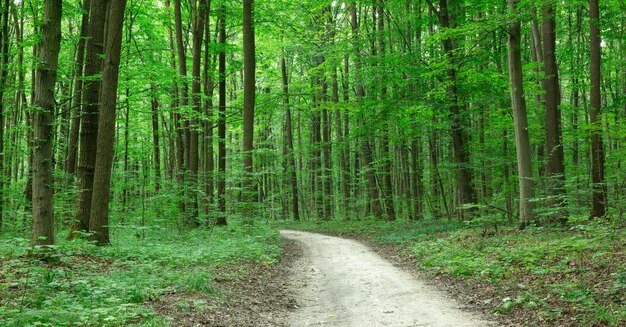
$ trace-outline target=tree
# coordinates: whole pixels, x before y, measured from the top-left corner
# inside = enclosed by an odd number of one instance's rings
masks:
[[[252,191],[253,177],[253,154],[254,122],[255,92],[255,42],[254,27],[253,0],[243,0],[243,44],[244,66],[244,81],[243,90],[244,94],[243,123],[243,152],[244,157],[243,161],[244,171],[244,201],[248,207],[253,199]],[[244,209],[244,218],[251,219],[252,211],[248,208]]]
[[[39,54],[39,64],[36,71],[35,84],[35,94],[33,103],[34,137],[33,161],[36,165],[33,169],[33,216],[32,245],[51,245],[55,244],[53,193],[52,161],[53,157],[53,130],[52,125],[54,114],[55,100],[54,93],[57,76],[61,36],[62,0],[44,0],[44,15],[41,30],[42,36]]]
[[[294,220],[300,220],[299,209],[299,202],[297,178],[295,157],[293,137],[292,117],[289,99],[289,82],[286,65],[284,54],[280,61],[281,71],[281,79],[283,88],[284,98],[283,103],[285,107],[285,151],[284,155],[287,157],[286,164],[286,169],[289,175],[289,182],[291,189],[291,195],[292,213]]]
[[[92,0],[91,4],[87,43],[86,47],[85,70],[84,74],[88,81],[83,90],[83,105],[81,113],[80,141],[78,175],[78,195],[79,201],[76,219],[68,236],[70,238],[78,236],[75,231],[89,231],[92,195],[97,144],[99,99],[104,45],[104,32],[108,0]]]
[[[458,72],[457,45],[453,37],[447,37],[442,40],[443,47],[446,60],[446,96],[450,112],[452,144],[453,145],[457,185],[460,205],[476,203],[476,193],[472,183],[472,175],[469,164],[468,142],[464,132],[465,127],[461,114],[461,109],[460,100],[458,89]],[[443,29],[455,29],[455,24],[452,18],[452,13],[449,7],[449,0],[439,0],[439,10],[433,9],[437,14],[440,24]],[[463,212],[459,210],[459,216]],[[429,2],[431,8],[434,6]]]
[[[217,187],[218,209],[221,213],[217,220],[217,225],[226,225],[226,204],[225,193],[226,153],[226,66],[226,39],[225,14],[225,8],[223,4],[220,11],[220,16],[218,20],[219,38],[219,42],[221,46],[219,54],[219,65],[218,70],[219,78],[218,87],[219,105],[218,118],[218,176]]]
[[[522,228],[527,226],[533,219],[533,209],[534,185],[532,169],[530,144],[523,79],[523,69],[521,59],[521,23],[516,16],[515,20],[509,24],[508,35],[508,50],[509,72],[511,99],[514,121],[516,150],[518,167],[519,191],[519,214],[520,224]],[[518,0],[508,0],[509,12],[516,14],[517,12]]]
[[[4,129],[5,119],[4,120],[5,110],[4,97],[7,83],[9,56],[9,32],[8,28],[9,10],[9,0],[5,0],[2,5],[2,12],[0,16],[0,96],[0,174],[3,174],[0,177],[0,230],[2,229],[4,209],[4,164],[5,160],[4,149],[4,137],[5,133]]]
[[[90,239],[95,241],[97,245],[106,245],[110,244],[109,235],[109,201],[111,182],[111,170],[113,158],[113,150],[114,142],[117,92],[121,49],[122,30],[126,0],[111,0],[107,23],[107,36],[100,99],[100,111],[94,184],[92,196],[92,203],[90,217],[90,229],[93,233]]]
[[[88,34],[89,20],[89,13],[91,4],[91,0],[83,0],[82,8],[83,12],[82,16],[79,41],[76,54],[76,69],[75,76],[74,95],[72,101],[72,106],[74,109],[70,131],[70,139],[68,147],[68,153],[66,165],[66,172],[72,176],[76,171],[76,167],[79,135],[80,130],[82,98],[83,80],[83,75],[85,56],[85,51],[86,39]]]
[[[605,215],[606,211],[606,188],[604,178],[604,152],[601,115],[601,39],[599,25],[600,18],[598,0],[589,0],[590,26],[590,70],[591,74],[590,87],[590,120],[591,128],[592,182],[592,200],[591,217],[601,217]]]
[[[551,1],[547,1],[543,4],[542,13],[543,17],[542,24],[542,34],[544,65],[544,89],[546,93],[545,98],[545,139],[546,175],[549,194],[554,197],[560,197],[553,203],[562,206],[565,204],[563,197],[565,193],[564,183],[565,179],[564,156],[562,141],[560,102],[560,96],[558,70],[556,58],[556,33],[555,28],[556,2]]]

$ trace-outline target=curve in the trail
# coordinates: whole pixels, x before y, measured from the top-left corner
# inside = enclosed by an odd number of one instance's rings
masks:
[[[470,326],[489,326],[489,323],[476,314],[461,310],[459,304],[448,298],[440,291],[390,263],[359,242],[325,235],[299,231],[283,230],[280,234],[285,238],[297,241],[302,246],[303,255],[292,267],[292,285],[299,307],[288,319],[288,326],[350,326],[357,327],[380,326],[449,326],[453,327]]]

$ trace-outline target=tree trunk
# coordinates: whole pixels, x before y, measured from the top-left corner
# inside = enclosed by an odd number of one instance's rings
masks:
[[[206,16],[206,5],[205,0],[200,0],[194,7],[193,47],[192,70],[192,103],[193,109],[197,116],[201,114],[201,64],[203,37],[205,31],[204,27]],[[199,122],[197,118],[193,117],[189,120],[189,168],[188,183],[191,188],[189,196],[191,197],[190,205],[191,209],[190,215],[191,215],[189,223],[197,225],[198,206],[197,185],[197,178],[199,163],[198,144],[199,139],[198,134],[199,126]]]
[[[243,0],[243,54],[244,58],[243,105],[243,156],[244,178],[243,196],[244,204],[243,216],[244,220],[250,220],[253,216],[253,211],[250,207],[254,198],[253,189],[254,176],[253,175],[253,146],[254,128],[255,86],[255,36],[254,29],[253,0]]]
[[[391,160],[391,156],[389,152],[389,137],[390,129],[386,119],[384,122],[383,135],[381,142],[381,154],[383,162],[383,181],[384,197],[386,212],[386,221],[392,221],[396,219],[393,197],[392,169]],[[379,0],[376,10],[377,10],[378,43],[380,54],[379,66],[382,71],[385,71],[385,59],[386,51],[384,39],[384,34],[385,30],[384,25],[385,14],[384,7],[384,0]],[[386,81],[382,80],[381,97],[381,101],[385,101],[387,92]]]
[[[114,149],[114,142],[117,93],[122,37],[122,30],[126,0],[112,0],[108,16],[107,27],[107,36],[100,99],[101,104],[98,130],[96,162],[92,198],[90,230],[95,233],[90,236],[90,240],[94,241],[100,246],[109,244],[109,202],[111,182],[111,174]]]
[[[41,27],[42,40],[39,50],[39,63],[37,67],[36,76],[33,119],[34,135],[33,160],[36,165],[33,169],[33,208],[32,245],[51,245],[55,244],[53,194],[54,184],[52,171],[53,151],[53,139],[52,141],[55,102],[54,97],[61,37],[62,0],[44,0],[44,17]]]
[[[204,73],[204,95],[205,99],[204,106],[205,114],[207,118],[204,128],[204,148],[205,150],[204,157],[205,191],[208,204],[213,204],[214,192],[214,159],[213,136],[214,127],[213,110],[214,105],[213,101],[214,81],[209,69],[214,70],[214,60],[209,51],[211,39],[211,35],[209,15],[210,11],[211,1],[207,0],[207,12],[205,26],[205,50]],[[207,204],[207,209],[212,207]]]
[[[601,39],[599,25],[600,18],[598,0],[589,0],[590,16],[590,70],[591,74],[590,85],[590,113],[591,135],[592,169],[592,202],[591,217],[601,217],[605,215],[606,211],[606,188],[604,178],[604,151],[602,135],[601,104]]]
[[[455,164],[456,176],[459,198],[457,202],[460,205],[476,203],[476,193],[472,184],[472,174],[468,164],[470,164],[467,141],[464,131],[464,125],[461,116],[457,83],[457,64],[456,51],[457,47],[452,37],[442,40],[445,55],[448,61],[446,70],[447,84],[448,84],[446,93],[448,104],[450,110],[451,130]],[[451,18],[448,7],[448,0],[440,0],[439,19],[441,26],[446,29],[451,28]],[[462,209],[458,211],[458,216],[463,216]]]
[[[287,171],[289,175],[288,177],[291,185],[292,205],[292,213],[294,221],[300,220],[299,211],[299,206],[298,189],[295,158],[293,136],[292,118],[289,99],[289,83],[285,59],[284,55],[281,59],[281,70],[283,91],[285,110],[286,149],[287,165]]]
[[[8,22],[9,18],[8,14],[9,4],[9,0],[4,0],[2,14],[0,18],[1,25],[0,32],[0,175],[0,230],[2,229],[3,221],[4,197],[4,181],[5,177],[4,168],[5,161],[4,146],[4,127],[5,121],[4,117],[5,113],[4,95],[7,81],[8,71],[9,49],[9,39]]]
[[[523,84],[523,69],[521,59],[521,25],[519,21],[515,21],[509,24],[509,47],[508,51],[509,69],[511,99],[514,119],[516,150],[517,155],[520,199],[519,205],[520,227],[525,228],[533,219],[533,207],[534,187],[528,126]],[[517,9],[518,0],[508,0],[509,11],[513,14]]]
[[[218,179],[217,183],[218,209],[221,213],[216,222],[219,225],[227,225],[226,216],[225,181],[226,165],[226,78],[226,57],[225,48],[226,44],[225,11],[223,4],[220,11],[220,16],[218,20],[219,28],[219,41],[220,45],[218,75],[219,73],[218,97],[219,95],[218,130]]]
[[[556,59],[556,38],[555,27],[556,3],[545,3],[542,11],[543,16],[542,27],[543,47],[545,79],[544,78],[545,100],[545,108],[546,108],[544,125],[545,131],[546,172],[547,184],[547,188],[549,195],[556,197],[565,197],[564,180],[565,182],[564,158],[561,134],[561,115],[559,107],[560,101],[558,70]],[[564,198],[557,198],[553,204],[558,206],[562,206],[566,203]],[[561,216],[562,212],[556,215]]]
[[[411,183],[412,188],[413,202],[414,206],[413,215],[412,219],[416,220],[423,219],[423,168],[421,162],[421,140],[419,137],[415,137],[412,142],[411,151],[411,164],[413,173],[412,184]]]
[[[83,75],[85,55],[85,47],[89,24],[89,13],[91,4],[91,0],[83,0],[82,10],[83,10],[80,33],[80,37],[77,50],[76,61],[75,83],[74,88],[74,95],[72,100],[73,114],[70,132],[70,136],[67,159],[65,171],[70,175],[73,175],[76,171],[76,167],[80,127],[81,115],[81,104],[83,84]]]
[[[90,217],[97,144],[99,99],[100,87],[100,80],[99,76],[102,70],[102,57],[104,46],[104,32],[108,0],[92,0],[90,11],[89,30],[86,48],[86,57],[85,76],[90,78],[90,82],[85,85],[83,93],[83,108],[81,120],[80,139],[80,150],[78,172],[78,179],[79,185],[78,196],[79,200],[77,216],[68,237],[72,238],[78,236],[74,231],[89,231]]]
[[[152,125],[153,147],[153,157],[155,173],[154,188],[156,194],[160,193],[159,192],[161,179],[161,170],[159,136],[159,101],[156,93],[156,89],[153,85],[151,88],[152,92],[151,106],[152,118]]]

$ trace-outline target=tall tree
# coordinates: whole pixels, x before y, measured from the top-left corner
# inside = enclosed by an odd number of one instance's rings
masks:
[[[160,105],[158,97],[156,93],[156,89],[153,85],[151,88],[152,96],[151,102],[152,124],[153,153],[154,168],[155,170],[155,179],[154,183],[155,193],[158,193],[160,189],[161,177],[161,153],[159,135],[159,107]]]
[[[252,193],[253,175],[253,142],[254,134],[255,80],[256,71],[255,68],[255,36],[254,29],[253,0],[243,0],[243,51],[244,63],[243,106],[243,148],[244,184],[244,205],[249,206],[254,196]],[[244,219],[250,219],[253,211],[246,207],[244,210]]]
[[[454,152],[454,158],[456,166],[456,178],[459,198],[457,202],[461,205],[466,204],[476,203],[477,199],[475,190],[472,181],[472,174],[469,166],[470,162],[469,157],[468,142],[464,130],[465,126],[461,113],[461,109],[458,86],[458,69],[459,61],[457,57],[457,44],[455,40],[451,35],[442,40],[445,57],[447,61],[446,66],[446,95],[450,114],[452,141]],[[439,9],[438,11],[429,3],[433,11],[436,12],[441,26],[445,30],[455,28],[456,24],[453,19],[451,11],[449,7],[449,0],[439,0]],[[463,212],[459,210],[459,216]]]
[[[192,50],[192,103],[194,114],[189,120],[189,143],[188,147],[189,171],[188,181],[192,189],[189,195],[191,198],[190,204],[191,208],[191,223],[197,224],[197,178],[199,163],[199,152],[198,139],[199,121],[197,117],[201,111],[201,87],[202,83],[200,74],[201,72],[201,63],[203,39],[205,32],[204,26],[206,17],[206,4],[205,0],[201,0],[197,3],[195,1],[194,12]]]
[[[509,24],[508,33],[508,49],[509,71],[511,100],[514,120],[516,151],[517,155],[519,186],[519,214],[520,224],[522,228],[527,226],[533,219],[533,210],[534,184],[531,159],[530,139],[529,136],[523,80],[523,69],[521,59],[521,24],[519,20],[518,4],[519,0],[508,0],[509,12],[515,15],[514,21]]]
[[[113,157],[118,80],[122,38],[122,30],[126,0],[111,0],[107,23],[107,36],[100,99],[100,111],[94,184],[92,198],[90,229],[93,233],[90,238],[98,245],[106,245],[110,244],[109,235],[109,202],[111,182],[111,172]]]
[[[65,171],[72,176],[76,171],[76,167],[81,116],[81,104],[83,84],[83,75],[85,55],[85,51],[86,39],[88,34],[89,20],[89,13],[91,4],[91,0],[83,0],[82,9],[83,13],[82,16],[80,32],[80,38],[77,46],[75,75],[74,94],[72,100],[72,107],[74,108],[72,117],[72,121],[70,129],[70,137]]]
[[[79,201],[77,215],[68,238],[79,236],[75,232],[79,230],[84,231],[89,231],[93,184],[97,145],[99,100],[104,44],[104,32],[108,0],[92,0],[91,4],[84,74],[88,81],[83,89],[83,105],[81,115],[80,140],[78,175],[78,182],[79,186],[78,195]]]
[[[389,126],[385,126],[382,131],[383,135],[381,142],[381,148],[383,164],[383,184],[386,219],[388,221],[392,221],[396,219],[393,197],[392,172],[391,161],[392,160],[389,149]],[[378,36],[378,45],[381,59],[379,69],[385,70],[386,61],[385,28],[385,0],[379,0],[376,7]],[[385,84],[387,81],[383,80],[380,97],[384,104],[388,89]],[[386,106],[385,110],[385,114],[388,115],[387,108]]]
[[[217,186],[218,208],[220,212],[217,221],[217,225],[226,225],[226,202],[225,193],[226,153],[226,65],[226,41],[225,8],[223,3],[220,10],[220,16],[218,19],[219,39],[220,47],[218,59],[219,62],[218,67],[219,80],[218,85],[219,106],[218,117],[218,177]]]
[[[590,111],[592,166],[592,202],[591,217],[602,217],[606,212],[606,188],[604,180],[604,152],[601,115],[601,85],[602,81],[601,74],[601,46],[599,6],[598,0],[589,0],[590,26],[590,88]]]
[[[294,220],[300,220],[299,209],[299,202],[297,178],[295,157],[293,137],[292,117],[289,98],[289,81],[287,72],[285,56],[283,55],[280,62],[282,79],[283,93],[284,98],[283,103],[285,107],[285,149],[286,163],[290,187],[291,189],[291,195],[292,213]]]
[[[9,13],[9,0],[4,0],[2,3],[2,11],[0,17],[0,230],[2,229],[4,208],[4,165],[5,161],[4,148],[4,137],[5,133],[4,129],[5,119],[4,120],[5,112],[4,96],[7,85],[8,68],[9,58],[9,31],[8,27]]]
[[[565,192],[564,183],[565,179],[564,156],[562,142],[560,100],[560,95],[558,69],[556,58],[556,1],[544,1],[542,11],[542,35],[544,63],[545,117],[544,125],[545,131],[545,151],[546,163],[545,167],[546,173],[548,191],[551,196],[557,197],[561,197],[565,196]],[[557,198],[555,204],[560,206],[564,205],[564,198]]]
[[[62,0],[44,0],[44,15],[41,28],[41,42],[35,80],[35,93],[33,105],[34,133],[33,161],[35,165],[33,169],[33,212],[32,245],[51,245],[55,243],[53,196],[54,183],[52,171],[53,151],[53,122],[55,102],[54,94],[57,77],[58,58],[60,49],[61,35]]]

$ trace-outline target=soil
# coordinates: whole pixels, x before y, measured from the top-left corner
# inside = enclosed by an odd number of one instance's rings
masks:
[[[490,326],[495,324],[483,316],[456,302],[432,283],[415,277],[414,275],[384,259],[362,243],[357,241],[320,234],[297,231],[280,231],[285,239],[297,240],[304,250],[304,255],[291,266],[292,271],[291,286],[296,297],[299,308],[290,314],[287,321],[290,326],[446,326]],[[401,260],[397,254],[395,259]]]
[[[285,321],[288,312],[296,307],[295,299],[289,287],[288,281],[291,266],[302,253],[301,249],[294,241],[284,240],[282,247],[282,260],[278,264],[271,266],[259,263],[243,263],[238,265],[220,268],[215,273],[217,277],[215,281],[219,294],[215,296],[199,293],[175,293],[157,298],[150,304],[158,314],[169,318],[171,326],[180,326],[189,327],[194,326],[237,327],[242,326],[278,327],[289,326]]]
[[[359,241],[325,235],[295,231],[282,231],[284,242],[282,247],[283,260],[273,267],[254,262],[221,269],[216,272],[216,285],[220,290],[218,296],[195,293],[175,293],[159,297],[150,304],[161,315],[169,317],[171,326],[365,326],[475,326],[516,325],[504,321],[485,311],[480,312],[480,307],[487,307],[472,294],[462,296],[468,289],[435,276],[426,276],[415,271],[415,264],[411,256],[390,246],[364,240]]]

